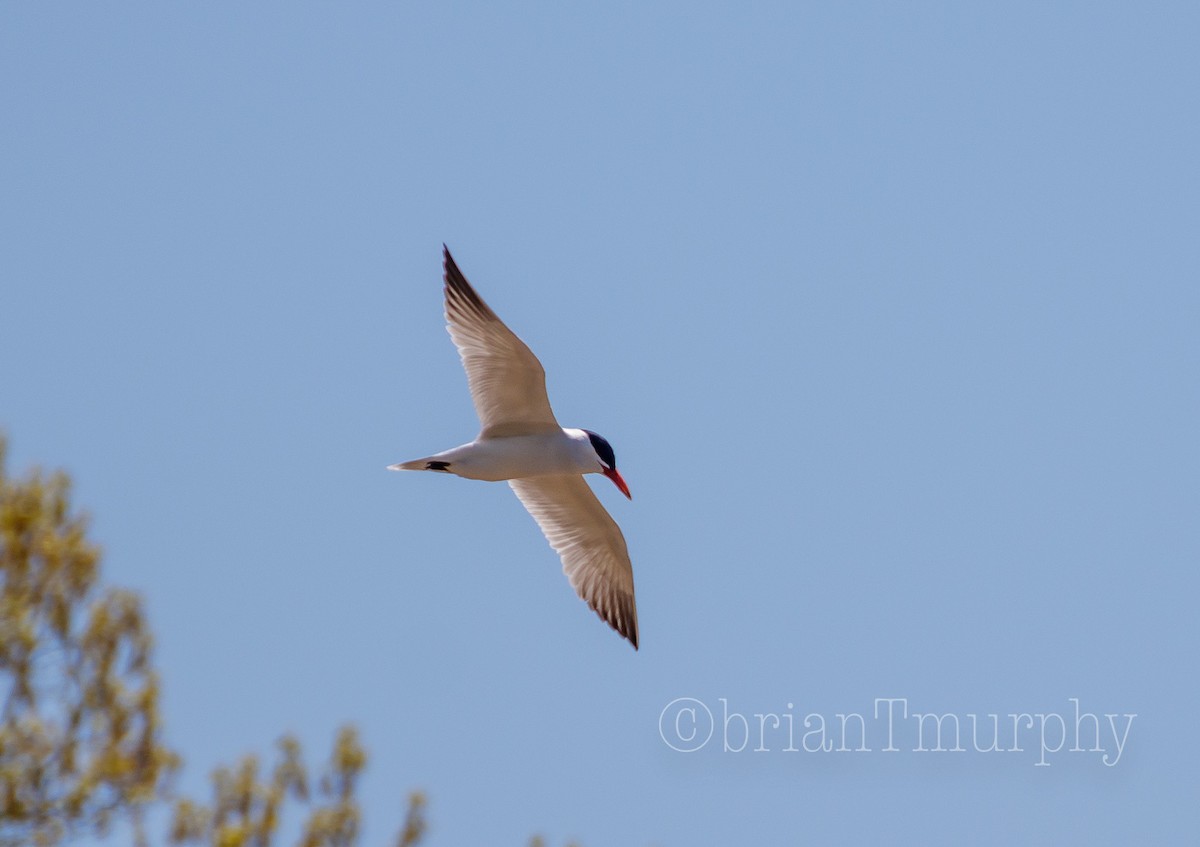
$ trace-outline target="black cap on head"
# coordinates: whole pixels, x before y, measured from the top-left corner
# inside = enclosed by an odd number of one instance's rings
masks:
[[[597,433],[587,430],[583,430],[587,435],[595,451],[601,460],[609,468],[615,468],[616,464],[614,451],[608,441]]]

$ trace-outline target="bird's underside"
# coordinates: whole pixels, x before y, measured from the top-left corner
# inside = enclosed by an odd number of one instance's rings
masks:
[[[593,432],[561,428],[553,414],[546,391],[544,370],[536,356],[497,316],[470,285],[446,249],[444,253],[444,289],[446,326],[461,357],[482,429],[476,441],[428,457],[391,466],[395,470],[423,470],[448,473],[475,479],[507,480],[562,561],[564,571],[576,592],[603,620],[638,648],[638,627],[632,567],[623,534],[584,479],[583,473],[605,473],[628,497],[628,489],[616,470],[610,445]],[[596,444],[607,457],[597,455]]]

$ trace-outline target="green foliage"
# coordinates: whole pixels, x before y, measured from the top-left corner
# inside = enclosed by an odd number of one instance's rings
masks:
[[[60,473],[47,477],[35,470],[22,480],[7,476],[6,444],[0,436],[0,681],[5,699],[0,727],[0,844],[51,845],[80,830],[104,834],[116,818],[128,818],[140,843],[144,842],[141,821],[144,806],[163,796],[178,759],[161,741],[158,679],[150,664],[151,637],[137,596],[125,591],[97,588],[99,550],[85,539],[86,519],[70,511],[68,477]]]
[[[213,776],[215,799],[212,807],[205,808],[189,800],[177,800],[170,837],[173,844],[209,844],[215,847],[266,847],[272,843],[279,827],[282,806],[288,798],[309,809],[299,844],[303,847],[351,847],[356,844],[361,813],[354,794],[357,781],[366,763],[366,754],[353,727],[340,730],[330,761],[313,797],[298,741],[289,735],[279,742],[279,758],[268,779],[260,780],[258,760],[247,755],[233,768],[220,768]],[[425,830],[424,797],[419,793],[411,794],[405,822],[396,843],[401,847],[415,847]]]
[[[172,802],[170,784],[182,761],[162,741],[158,677],[152,663],[152,637],[137,594],[99,586],[100,550],[86,539],[87,519],[71,510],[69,477],[60,472],[47,477],[35,469],[20,479],[7,475],[5,440],[0,434],[0,693],[4,703],[0,721],[0,847],[53,847],[76,835],[107,835],[119,822],[130,825],[136,845],[147,845],[144,818],[151,806]],[[254,755],[213,773],[213,802],[207,806],[188,799],[175,799],[168,841],[180,847],[273,847],[287,805],[306,810],[299,847],[356,847],[362,817],[355,791],[368,757],[353,727],[339,731],[330,759],[313,789],[297,740],[289,735],[279,741],[277,760],[268,775],[262,773]],[[426,834],[425,796],[410,793],[404,822],[394,842],[399,847],[416,847]]]

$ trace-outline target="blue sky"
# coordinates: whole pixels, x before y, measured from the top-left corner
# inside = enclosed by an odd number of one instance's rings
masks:
[[[0,415],[17,469],[35,463],[69,469],[105,554],[106,577],[146,595],[164,675],[167,734],[189,763],[181,788],[201,792],[212,767],[296,731],[315,760],[344,721],[357,723],[373,756],[363,790],[367,844],[392,839],[407,790],[429,792],[432,845],[579,839],[587,846],[739,843],[1111,844],[1170,840],[1193,823],[1197,683],[1195,678],[1200,320],[1200,124],[1195,107],[1200,16],[1193,4],[482,4],[24,4],[5,4],[0,25]],[[599,495],[624,529],[634,561],[643,648],[636,654],[575,599],[552,552],[507,487],[383,468],[469,440],[476,428],[464,378],[440,317],[441,242],[492,306],[543,360],[559,420],[605,434],[635,499],[597,478]],[[955,715],[965,751],[941,752],[897,711],[895,753],[875,712],[900,697],[906,713]],[[804,752],[801,726],[862,714],[869,751]],[[993,715],[1022,734],[982,753],[966,730]],[[663,735],[701,733],[706,709],[716,726],[702,750],[677,753]],[[792,722],[736,752],[756,713]],[[1102,736],[1075,738],[1075,705]]]

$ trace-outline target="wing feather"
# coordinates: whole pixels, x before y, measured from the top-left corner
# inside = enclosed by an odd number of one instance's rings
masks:
[[[538,524],[552,547],[560,555],[564,571],[577,594],[616,631],[638,648],[638,629],[632,566],[622,532],[581,475],[553,475],[509,480],[509,485]]]
[[[447,329],[460,354],[475,407],[482,426],[481,437],[500,437],[558,430],[559,426],[551,408],[546,390],[544,369],[535,355],[496,315],[472,287],[457,266],[449,251],[444,249],[444,288]]]

